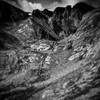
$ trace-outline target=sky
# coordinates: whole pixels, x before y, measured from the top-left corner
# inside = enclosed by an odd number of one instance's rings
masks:
[[[32,12],[33,9],[37,9],[42,10],[46,8],[50,10],[54,10],[56,7],[61,6],[72,5],[72,6],[76,4],[78,2],[83,1],[91,5],[96,7],[100,7],[100,0],[7,0],[10,1],[12,3],[17,5],[25,11],[28,12]]]

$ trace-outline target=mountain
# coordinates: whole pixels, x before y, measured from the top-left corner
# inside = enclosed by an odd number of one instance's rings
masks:
[[[78,3],[72,7],[69,5],[65,7],[58,7],[52,12],[48,10],[40,11],[35,9],[30,16],[27,12],[24,12],[20,9],[16,8],[4,1],[0,1],[0,3],[2,10],[0,20],[0,34],[0,100],[86,100],[100,100],[99,96],[100,94],[100,59],[99,55],[100,51],[100,8],[94,8],[84,3]],[[14,23],[9,17],[14,13],[17,13],[17,15],[13,14],[16,18]],[[3,21],[3,15],[5,19]],[[25,14],[27,16],[22,16]],[[9,14],[6,13],[9,12]]]
[[[94,8],[94,7],[91,6],[82,2],[79,2],[81,3],[76,3],[78,4],[74,5],[71,13],[71,17],[74,21],[74,26],[77,27],[78,27],[79,24],[82,19],[83,16],[87,13],[95,9]]]
[[[48,9],[44,9],[42,12],[43,14],[49,17],[52,17],[53,13],[53,11],[49,11]]]
[[[26,19],[28,17],[28,13],[25,12],[20,9],[18,9],[10,4],[5,2],[6,1],[1,0],[0,3],[0,25],[7,23],[5,24],[14,23],[15,23],[22,20]]]
[[[89,5],[82,2],[78,3],[77,4],[73,6],[73,8],[70,7],[72,6],[67,6],[64,14],[63,24],[63,28],[65,32],[67,35],[68,36],[70,34],[72,34],[76,32],[77,28],[79,25],[80,21],[81,21],[83,16],[90,11],[92,11],[94,8]]]
[[[41,11],[38,10],[33,10],[33,12],[32,12],[32,21],[33,21],[33,23],[35,23],[35,26],[37,24],[38,26],[40,26],[39,28],[40,28],[40,32],[41,32],[42,37],[45,36],[45,35],[48,34],[48,36],[45,37],[48,37],[50,34],[53,38],[57,40],[59,39],[59,36],[53,30],[50,26],[48,22],[48,17],[43,14]],[[45,34],[45,33],[47,33]],[[42,28],[42,29],[41,29]],[[42,32],[41,31],[42,31]],[[43,33],[43,34],[42,34]],[[45,35],[44,34],[45,34]]]

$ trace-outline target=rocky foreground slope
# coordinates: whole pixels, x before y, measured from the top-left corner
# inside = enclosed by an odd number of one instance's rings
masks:
[[[59,8],[61,7],[56,8],[54,12],[46,13],[50,11],[46,10],[41,12],[38,10],[33,11],[33,15],[28,17],[28,13],[18,11],[21,13],[26,14],[27,16],[19,21],[11,22],[5,21],[3,25],[0,24],[1,31],[0,29],[0,45],[1,43],[0,50],[0,100],[99,100],[100,90],[100,56],[99,58],[100,52],[100,8],[96,9],[90,6],[83,3],[78,3],[72,9],[69,5],[65,8]],[[6,6],[10,9],[14,9],[9,7],[11,6]],[[2,14],[1,12],[2,16],[5,16]],[[1,8],[4,9],[6,8]]]

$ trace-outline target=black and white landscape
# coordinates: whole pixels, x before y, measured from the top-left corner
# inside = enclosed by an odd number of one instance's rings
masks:
[[[32,11],[32,13],[28,12],[25,12],[21,9],[17,7],[12,5],[4,0],[0,0],[0,100],[100,100],[100,42],[100,7],[95,8],[95,7],[83,2],[79,2],[73,6],[68,5],[65,7],[57,7],[52,11],[45,9],[41,11],[37,9]]]

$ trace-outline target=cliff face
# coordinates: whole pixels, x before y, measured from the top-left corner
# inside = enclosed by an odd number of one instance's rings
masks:
[[[50,13],[50,16],[48,10],[42,11],[42,12],[38,10],[34,10],[31,16],[24,18],[18,16],[14,26],[12,22],[5,21],[11,25],[3,24],[5,25],[0,24],[1,29],[0,32],[0,90],[0,100],[86,100],[99,100],[100,90],[100,59],[99,55],[100,51],[100,8],[96,9],[90,6],[83,3],[78,3],[72,8],[68,6],[64,8],[59,7],[55,9],[55,11]],[[20,11],[16,8],[13,8],[18,10],[18,13],[22,13],[27,14],[27,13]],[[8,20],[10,17],[8,15]]]
[[[7,3],[2,0],[0,2],[0,24],[2,24],[7,23],[5,24],[15,23],[22,20],[27,18],[28,16],[28,14],[19,9],[18,9],[15,7]]]

